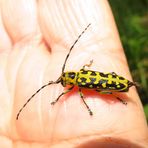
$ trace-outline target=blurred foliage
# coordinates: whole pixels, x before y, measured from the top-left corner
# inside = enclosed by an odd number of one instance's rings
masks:
[[[117,0],[109,0],[115,18],[123,45],[128,62],[134,81],[138,82],[140,85],[139,89],[138,87],[139,94],[143,104],[145,113],[148,121],[148,0],[123,0],[125,1]]]

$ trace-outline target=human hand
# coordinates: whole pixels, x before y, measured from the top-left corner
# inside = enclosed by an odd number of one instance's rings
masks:
[[[34,97],[20,114],[19,120],[16,120],[16,116],[19,110],[30,96],[39,88],[51,80],[55,80],[60,76],[62,65],[70,47],[87,25],[91,22],[91,25],[75,46],[69,58],[66,66],[66,70],[73,70],[78,71],[87,63],[92,59],[94,61],[90,69],[105,72],[115,72],[130,80],[131,78],[122,46],[120,42],[117,30],[109,7],[107,1],[73,1],[49,1],[45,0],[39,1],[29,1],[23,0],[17,1],[8,0],[6,1],[2,0],[0,3],[1,15],[0,36],[1,40],[0,45],[0,89],[1,87],[0,98],[1,101],[0,110],[1,119],[0,124],[1,133],[0,140],[0,147],[55,147],[101,147],[109,145],[113,147],[121,145],[132,145],[137,144],[144,147],[147,143],[148,134],[146,122],[140,100],[134,87],[131,87],[128,93],[117,93],[118,96],[125,97],[128,104],[125,106],[114,97],[107,95],[102,95],[92,91],[84,90],[85,100],[95,115],[90,117],[76,89],[67,95],[62,97],[53,107],[49,104],[61,93],[63,88],[60,84],[56,85],[52,85],[44,89]]]

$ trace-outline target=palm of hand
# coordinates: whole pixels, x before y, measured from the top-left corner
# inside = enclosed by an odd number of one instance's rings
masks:
[[[70,141],[74,141],[79,137],[83,142],[83,139],[102,138],[98,135],[107,135],[107,137],[117,137],[130,139],[134,141],[136,139],[146,139],[146,131],[147,129],[140,102],[138,97],[134,89],[129,92],[134,101],[129,102],[127,107],[123,106],[120,102],[116,101],[114,97],[103,96],[95,93],[84,91],[86,95],[86,100],[94,113],[93,117],[89,116],[86,109],[77,93],[77,89],[65,97],[64,97],[53,107],[51,107],[50,102],[54,100],[62,90],[61,84],[48,87],[36,96],[27,106],[22,112],[18,121],[15,119],[18,111],[30,96],[39,88],[44,84],[51,80],[56,80],[61,73],[62,64],[69,48],[79,34],[87,24],[80,26],[83,28],[74,28],[72,24],[66,25],[61,29],[62,24],[58,23],[53,24],[55,17],[51,15],[53,10],[48,8],[51,12],[48,12],[45,6],[45,3],[39,3],[39,17],[37,20],[37,10],[34,3],[30,3],[32,10],[25,6],[23,6],[21,12],[18,7],[13,4],[11,8],[16,7],[15,11],[9,8],[10,4],[8,1],[2,3],[2,15],[4,27],[2,24],[1,27],[1,39],[0,72],[0,78],[1,82],[0,86],[1,90],[0,96],[1,102],[0,109],[1,121],[1,132],[2,146],[11,146],[12,144],[9,140],[10,136],[14,144],[23,145],[32,143],[35,148],[36,143],[40,146],[46,143],[51,146],[53,143],[57,143],[65,140]],[[112,18],[104,20],[111,22],[105,27],[114,28],[109,31],[105,31],[105,28],[99,28],[99,30],[93,26],[99,33],[104,29],[104,35],[99,37],[102,38],[101,45],[98,41],[98,35],[91,28],[76,46],[67,64],[66,69],[74,70],[73,69],[79,70],[92,56],[94,60],[94,64],[92,65],[92,69],[101,70],[108,72],[113,71],[117,71],[129,77],[127,66]],[[65,23],[67,18],[63,18],[62,14],[61,17]],[[66,13],[58,11],[59,14]],[[17,140],[23,140],[19,143]],[[106,13],[110,13],[109,9]],[[98,15],[98,19],[102,19]],[[47,11],[45,16],[44,11]],[[13,20],[10,16],[13,15]],[[19,18],[22,20],[18,22]],[[107,38],[103,39],[105,35]],[[78,64],[79,58],[81,60]],[[105,25],[99,25],[103,27]],[[22,141],[28,141],[25,143]]]

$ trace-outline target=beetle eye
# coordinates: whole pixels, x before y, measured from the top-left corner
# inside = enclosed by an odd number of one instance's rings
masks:
[[[72,79],[76,78],[75,77],[75,73],[73,72],[69,72],[68,74],[68,78],[69,77]]]

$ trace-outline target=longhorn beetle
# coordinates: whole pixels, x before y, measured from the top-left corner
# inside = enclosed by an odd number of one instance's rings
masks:
[[[54,105],[60,98],[62,96],[71,91],[74,87],[74,86],[78,86],[80,96],[90,115],[93,115],[93,113],[85,101],[84,98],[82,91],[81,92],[82,88],[94,90],[103,94],[110,94],[114,95],[117,99],[125,105],[127,104],[125,101],[118,97],[113,94],[113,92],[128,92],[129,88],[132,86],[136,86],[136,83],[128,80],[123,77],[118,75],[114,72],[109,73],[97,72],[99,71],[86,70],[85,67],[90,67],[93,61],[91,60],[89,64],[85,64],[82,69],[79,70],[81,71],[70,71],[66,72],[64,71],[65,69],[66,63],[69,57],[71,52],[75,45],[91,24],[88,24],[88,25],[82,32],[75,41],[69,50],[69,51],[66,57],[62,68],[62,72],[60,77],[55,81],[50,81],[35,92],[26,102],[19,111],[16,117],[16,120],[18,120],[19,116],[22,111],[34,96],[38,93],[44,88],[52,84],[56,84],[61,83],[61,84],[63,87],[70,86],[66,91],[61,93],[57,98],[55,101],[51,102],[51,105]]]

